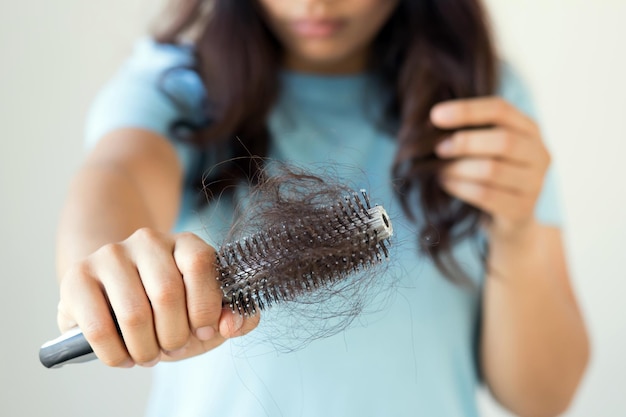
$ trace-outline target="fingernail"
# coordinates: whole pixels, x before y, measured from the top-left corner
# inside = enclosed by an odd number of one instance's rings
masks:
[[[453,148],[453,142],[451,138],[447,138],[441,142],[436,146],[436,153],[442,156],[446,156],[452,154]]]
[[[203,341],[207,341],[213,338],[216,332],[214,328],[210,326],[205,326],[207,327],[202,327],[197,329],[196,332],[196,337],[199,339]]]

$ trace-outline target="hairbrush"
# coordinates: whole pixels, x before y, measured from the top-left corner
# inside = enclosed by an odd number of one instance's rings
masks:
[[[365,270],[389,257],[388,244],[393,231],[388,215],[382,206],[371,206],[367,193],[361,189],[361,195],[354,193],[330,204],[307,204],[308,209],[299,217],[288,222],[278,223],[230,243],[222,244],[216,256],[217,275],[223,294],[223,305],[242,315],[252,315],[275,304],[295,302],[301,297],[332,286],[354,273]],[[41,346],[39,356],[42,364],[48,368],[87,361],[95,358],[93,350],[78,327]]]

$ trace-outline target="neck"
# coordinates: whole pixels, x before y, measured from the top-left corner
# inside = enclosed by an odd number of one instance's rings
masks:
[[[348,75],[361,73],[366,69],[368,58],[366,53],[362,52],[340,60],[318,61],[308,60],[298,56],[288,55],[284,57],[284,65],[286,69],[298,72],[309,73],[323,75]]]

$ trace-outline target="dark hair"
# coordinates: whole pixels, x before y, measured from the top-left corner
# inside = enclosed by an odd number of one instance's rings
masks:
[[[375,39],[369,69],[392,94],[386,114],[398,127],[394,133],[398,141],[398,148],[392,170],[397,195],[405,213],[410,219],[423,218],[425,222],[419,234],[420,247],[431,256],[436,266],[448,278],[457,283],[467,282],[467,276],[452,255],[453,244],[462,238],[475,233],[484,213],[453,198],[442,190],[436,177],[443,162],[434,153],[434,146],[451,132],[440,131],[431,124],[429,116],[431,108],[437,103],[445,100],[494,94],[497,83],[497,63],[484,11],[479,0],[401,0],[397,8]],[[246,163],[240,156],[258,155],[266,156],[270,136],[265,122],[278,93],[278,74],[281,61],[281,46],[262,18],[258,3],[252,0],[178,0],[171,13],[172,19],[154,38],[161,43],[179,43],[183,34],[194,28],[198,31],[194,37],[197,70],[210,93],[208,115],[210,122],[207,127],[197,128],[192,140],[197,144],[227,151],[232,163],[220,165],[220,180],[212,183],[218,188],[228,187],[242,178],[254,178],[257,165]],[[235,136],[241,143],[233,147]]]

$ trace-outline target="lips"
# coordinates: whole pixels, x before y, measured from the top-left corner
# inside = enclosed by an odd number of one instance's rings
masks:
[[[344,25],[344,21],[337,19],[323,19],[318,20],[310,19],[300,19],[294,21],[291,26],[295,34],[305,37],[318,38],[331,37],[341,30]]]

